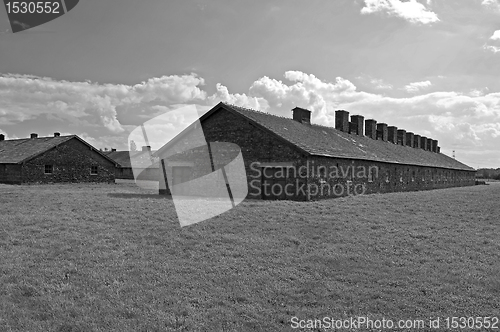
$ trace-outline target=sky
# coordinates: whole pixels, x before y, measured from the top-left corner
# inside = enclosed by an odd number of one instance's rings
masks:
[[[55,132],[78,135],[97,148],[127,150],[129,134],[143,123],[183,106],[196,107],[200,114],[222,101],[291,118],[291,109],[297,106],[312,110],[312,123],[333,126],[335,110],[342,109],[438,140],[442,152],[474,168],[500,168],[500,3],[496,0],[337,0],[333,1],[301,0],[209,0],[154,0],[142,1],[120,0],[81,0],[68,14],[24,32],[12,33],[5,8],[0,6],[0,131],[9,139],[29,137],[31,132],[50,137]],[[194,120],[187,116],[170,116],[181,128]]]

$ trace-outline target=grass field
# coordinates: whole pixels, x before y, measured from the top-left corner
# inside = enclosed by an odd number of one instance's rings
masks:
[[[128,183],[110,185],[92,184],[27,186],[0,185],[0,331],[292,331],[291,318],[310,319],[328,317],[343,318],[366,316],[372,319],[426,319],[439,316],[500,316],[500,184],[418,192],[360,196],[315,202],[263,201],[246,200],[236,208],[210,220],[180,229],[171,199],[157,196],[154,190],[139,189]]]

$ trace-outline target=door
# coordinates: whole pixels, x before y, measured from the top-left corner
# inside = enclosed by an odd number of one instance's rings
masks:
[[[187,166],[173,166],[172,169],[172,181],[173,185],[172,189],[172,193],[176,195],[190,195],[189,185],[187,182],[191,180],[192,172],[191,167]]]

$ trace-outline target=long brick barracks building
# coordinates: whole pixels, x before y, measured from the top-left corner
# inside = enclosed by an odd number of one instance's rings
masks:
[[[425,137],[370,119],[366,120],[361,115],[352,115],[349,119],[349,112],[342,110],[336,111],[335,128],[311,124],[311,111],[297,107],[292,110],[293,118],[286,118],[223,103],[219,103],[199,119],[205,138],[191,136],[196,124],[189,127],[159,150],[156,155],[160,158],[160,194],[173,194],[177,184],[184,184],[184,188],[195,179],[216,171],[222,165],[216,165],[212,162],[195,158],[205,148],[210,152],[206,142],[231,142],[240,147],[246,173],[248,186],[247,198],[309,200],[344,196],[349,194],[349,188],[366,193],[380,193],[423,190],[475,185],[475,170],[451,157],[442,154],[437,140]],[[198,151],[183,151],[183,146],[194,139],[200,140]],[[290,190],[265,190],[277,184]],[[201,192],[200,188],[192,188],[194,193]]]
[[[62,136],[55,132],[53,137],[40,137],[34,132],[30,138],[22,139],[5,140],[5,136],[0,133],[0,183],[13,184],[36,183],[90,182],[115,182],[115,162],[106,156],[76,135]]]

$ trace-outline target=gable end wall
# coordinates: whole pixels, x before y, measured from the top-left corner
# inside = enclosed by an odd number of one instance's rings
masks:
[[[299,167],[306,160],[302,153],[287,143],[267,132],[251,124],[249,120],[223,109],[222,108],[203,121],[202,126],[205,136],[207,142],[228,142],[236,144],[240,147],[245,166],[248,183],[248,198],[260,198],[261,177],[252,165],[253,162],[296,162]],[[204,161],[194,159],[191,155],[190,160],[196,160],[194,164],[197,165],[192,175],[193,179],[207,174],[211,172],[211,165],[207,165]],[[163,180],[163,170],[160,162],[160,194],[171,194],[170,190]],[[176,150],[181,148],[186,140],[190,138],[188,134],[185,137],[180,139],[171,149]],[[172,173],[172,167],[166,166],[167,179],[171,179]],[[200,155],[206,155],[206,149],[200,149]],[[182,161],[182,156],[178,158]],[[301,196],[301,200],[306,199]],[[224,193],[225,188],[221,189]],[[214,188],[218,190],[221,188]]]
[[[87,145],[74,138],[50,150],[35,158],[28,161],[22,165],[22,183],[53,183],[76,182],[113,182],[115,178],[115,165],[95,151],[90,149]],[[46,164],[53,164],[53,174],[44,174]],[[91,166],[98,166],[98,175],[92,175],[90,173]]]

